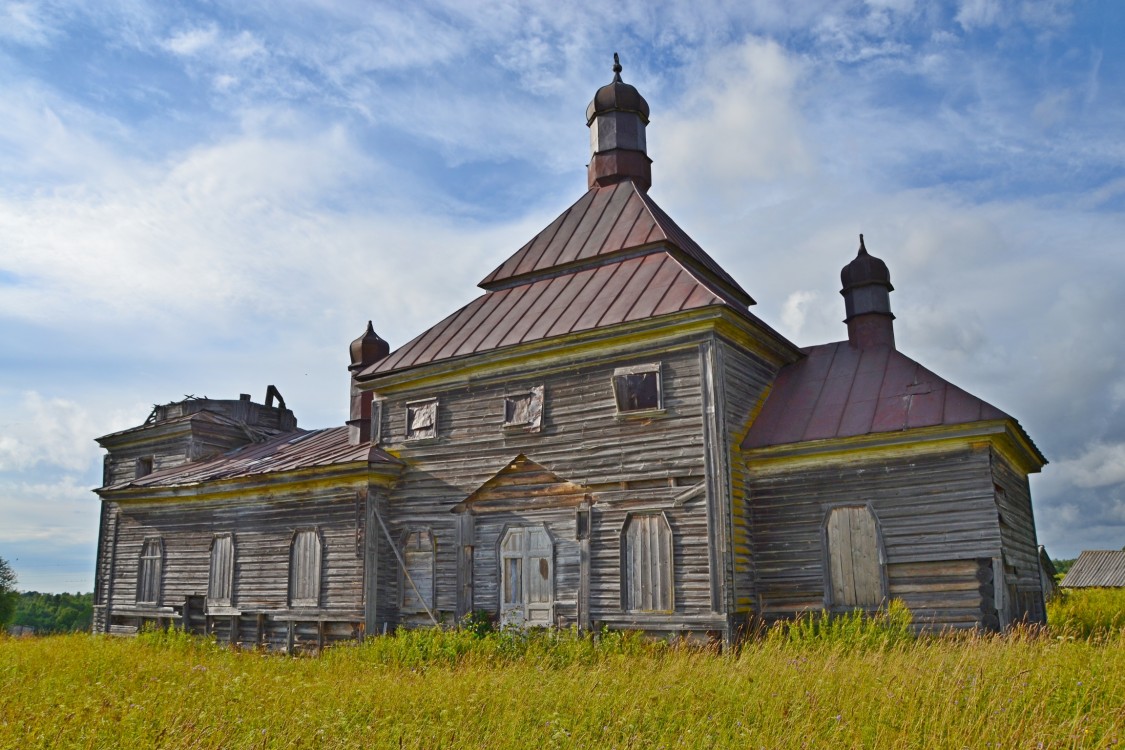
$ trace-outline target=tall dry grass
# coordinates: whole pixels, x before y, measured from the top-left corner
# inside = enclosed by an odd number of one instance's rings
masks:
[[[320,747],[496,748],[929,747],[1114,747],[1125,741],[1125,634],[1120,630],[1087,638],[1021,630],[1007,636],[899,637],[901,614],[878,625],[854,621],[848,634],[831,636],[828,622],[778,629],[730,655],[614,633],[596,640],[571,633],[487,633],[418,631],[330,649],[321,658],[294,658],[229,650],[176,632],[126,639],[73,635],[34,639],[0,639],[0,747],[277,748]]]

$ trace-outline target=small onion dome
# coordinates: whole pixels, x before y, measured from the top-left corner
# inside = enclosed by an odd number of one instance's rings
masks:
[[[369,320],[365,333],[352,342],[349,348],[352,366],[369,365],[383,358],[389,354],[389,344],[378,336],[373,329],[372,322]]]
[[[864,244],[863,235],[859,234],[860,244],[857,256],[841,270],[841,277],[842,291],[846,291],[852,288],[872,284],[880,284],[885,286],[888,291],[893,291],[888,268],[884,261],[868,254]]]
[[[623,82],[620,74],[622,69],[618,54],[614,52],[614,78],[612,82],[599,88],[587,109],[587,122],[588,126],[599,115],[614,111],[634,112],[640,115],[647,125],[650,112],[648,103],[635,87]]]

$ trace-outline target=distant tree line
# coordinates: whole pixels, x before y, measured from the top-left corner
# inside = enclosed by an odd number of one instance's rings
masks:
[[[32,628],[36,634],[63,633],[77,631],[89,631],[92,625],[93,605],[93,593],[80,594],[76,593],[49,594],[34,592],[23,592],[19,596],[10,625]]]
[[[17,578],[14,571],[6,560],[0,557],[0,631],[11,620],[17,607],[19,595],[16,590]]]
[[[1071,558],[1067,559],[1052,559],[1052,563],[1054,566],[1059,579],[1067,573],[1076,560],[1078,558]]]

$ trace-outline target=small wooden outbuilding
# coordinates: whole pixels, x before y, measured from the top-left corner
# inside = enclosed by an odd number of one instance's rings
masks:
[[[1082,552],[1064,577],[1060,584],[1062,588],[1125,588],[1125,550],[1087,550]]]

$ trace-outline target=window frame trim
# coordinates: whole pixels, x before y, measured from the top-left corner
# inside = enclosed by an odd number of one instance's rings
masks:
[[[322,579],[326,569],[327,546],[321,527],[317,525],[299,527],[294,530],[291,536],[288,551],[288,581],[287,602],[290,609],[297,609],[320,608],[323,595]],[[293,556],[296,542],[301,533],[313,532],[319,543],[319,562],[317,572],[315,600],[309,599],[298,599],[294,596],[296,585],[294,575]]]
[[[438,425],[440,405],[440,400],[437,396],[427,398],[408,401],[404,403],[404,442],[419,443],[426,441],[433,441],[438,439]],[[413,436],[410,434],[411,430],[411,407],[433,404],[434,412],[432,431],[432,435]]]
[[[237,563],[237,543],[233,532],[218,532],[213,534],[209,548],[209,564],[207,593],[205,597],[206,603],[218,607],[232,607],[234,600],[235,567]],[[231,550],[230,567],[226,589],[229,597],[223,598],[211,598],[211,585],[214,559],[213,557],[215,545],[218,539],[230,539]]]
[[[662,361],[658,361],[635,365],[619,367],[615,368],[611,380],[611,391],[615,408],[615,416],[620,419],[639,418],[645,418],[666,414]],[[622,410],[617,385],[619,378],[639,374],[656,373],[656,385],[657,405],[653,407],[648,407]]]
[[[505,393],[503,397],[503,405],[504,409],[502,427],[505,431],[516,431],[537,432],[541,431],[545,405],[545,386],[541,384],[526,389]],[[520,422],[507,420],[508,406],[510,400],[527,397],[532,407],[538,399],[539,407],[537,418]]]
[[[164,563],[166,555],[165,547],[162,535],[150,535],[143,538],[138,558],[137,582],[135,602],[139,605],[161,606],[163,593],[163,585]],[[155,559],[155,597],[151,599],[143,599],[145,561]],[[158,554],[154,557],[145,557],[145,551],[151,541],[156,543]]]

